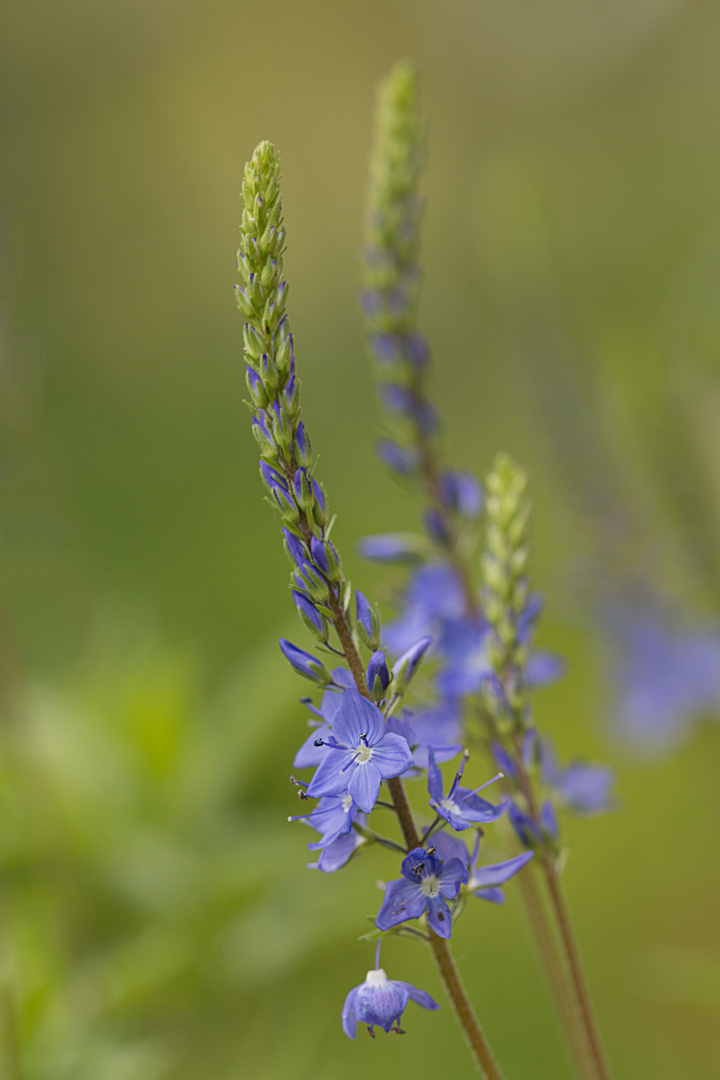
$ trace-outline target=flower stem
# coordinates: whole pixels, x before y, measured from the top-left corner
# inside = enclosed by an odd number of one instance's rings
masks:
[[[584,1080],[594,1080],[595,1070],[591,1060],[583,1031],[578,1024],[574,999],[563,960],[559,952],[553,929],[549,922],[547,910],[538,886],[535,869],[531,866],[526,872],[518,876],[520,890],[530,926],[546,973],[568,1043],[577,1073]]]
[[[446,992],[477,1064],[486,1080],[504,1080],[497,1064],[464,988],[447,942],[429,927],[429,943]],[[358,692],[370,700],[372,699],[366,684],[363,665],[354,642],[345,614],[337,600],[333,596],[329,605],[333,613],[333,622],[346,659],[354,678]],[[408,850],[419,847],[421,842],[404,786],[400,776],[387,781],[394,809]]]
[[[594,1070],[594,1076],[599,1080],[611,1080],[611,1074],[602,1043],[571,918],[557,869],[552,859],[547,856],[541,860],[549,895],[574,990],[578,1010],[587,1041]]]

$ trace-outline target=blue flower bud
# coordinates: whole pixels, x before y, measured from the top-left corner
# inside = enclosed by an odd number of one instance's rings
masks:
[[[368,636],[372,636],[372,611],[369,603],[366,597],[358,589],[356,592],[356,615],[358,624],[362,626]]]
[[[285,405],[288,411],[292,415],[296,415],[299,409],[300,402],[299,399],[299,386],[293,374],[288,381],[283,392],[285,401]]]
[[[253,404],[259,408],[265,408],[268,403],[268,396],[261,378],[254,369],[248,366],[246,369],[246,382]]]
[[[520,841],[529,849],[534,850],[541,840],[541,836],[537,827],[530,817],[521,811],[514,802],[510,801],[508,808],[508,816],[513,827]]]
[[[262,477],[267,486],[273,494],[277,487],[288,493],[288,485],[283,475],[275,468],[261,459],[260,464],[260,469]]]
[[[305,548],[301,540],[287,528],[282,529],[284,537],[286,549],[289,557],[293,559],[298,566],[301,568],[306,558]]]
[[[449,543],[450,537],[445,521],[441,514],[435,508],[429,508],[424,513],[424,522],[428,535],[437,543],[441,545],[445,545]]]
[[[394,471],[402,475],[408,475],[416,469],[416,456],[411,450],[407,449],[388,439],[379,441],[377,448],[378,455],[384,463]]]
[[[394,689],[397,694],[404,694],[416,672],[419,665],[433,641],[432,637],[427,636],[422,638],[417,642],[399,658],[393,669]]]
[[[326,621],[312,602],[304,593],[294,590],[292,592],[293,599],[300,618],[310,631],[323,642],[327,641],[328,633],[328,627]]]
[[[386,690],[391,680],[390,673],[386,663],[385,653],[379,650],[374,652],[367,666],[366,679],[368,687],[378,703],[384,698]]]
[[[300,511],[291,493],[284,488],[277,486],[272,489],[272,493],[278,507],[284,519],[290,523],[297,523],[300,519]]]
[[[252,419],[252,432],[260,448],[262,454],[270,454],[275,455],[276,448],[274,440],[267,426],[267,415],[263,413],[259,413]]]
[[[327,685],[332,681],[332,677],[323,664],[316,658],[285,639],[280,639],[279,644],[282,652],[293,668],[301,675],[323,686]]]
[[[541,808],[539,818],[540,824],[544,832],[551,840],[556,841],[559,835],[559,826],[554,806],[550,800],[545,800]]]
[[[417,367],[424,367],[429,362],[429,350],[428,343],[422,335],[416,333],[410,336],[407,345],[407,352],[408,358],[413,365]]]
[[[482,506],[482,489],[473,476],[467,473],[452,471],[448,471],[441,477],[439,487],[441,501],[446,509],[467,517],[474,517],[478,515]]]
[[[298,425],[296,433],[295,450],[295,454],[296,460],[300,461],[306,467],[310,465],[312,453],[310,439],[302,420]]]
[[[342,576],[341,565],[338,554],[332,543],[314,535],[310,544],[312,560],[327,578],[334,583],[340,580]]]

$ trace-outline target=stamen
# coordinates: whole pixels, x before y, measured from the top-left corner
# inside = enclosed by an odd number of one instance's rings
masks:
[[[487,787],[495,782],[500,779],[504,777],[504,773],[500,772],[493,777],[493,778],[477,788],[469,792],[462,797],[460,801],[463,801],[473,795]]]

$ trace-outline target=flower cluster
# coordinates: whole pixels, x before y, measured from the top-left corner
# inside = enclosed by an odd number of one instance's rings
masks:
[[[434,639],[428,632],[408,633],[394,663],[387,662],[378,612],[361,592],[356,592],[354,605],[337,550],[331,541],[325,493],[315,476],[309,436],[301,419],[293,342],[285,307],[287,294],[282,261],[285,238],[280,200],[279,161],[272,145],[262,142],[246,169],[243,187],[244,208],[238,264],[242,281],[237,291],[238,304],[245,318],[244,340],[254,433],[261,450],[260,473],[281,518],[285,548],[292,565],[292,596],[300,618],[321,651],[344,661],[330,670],[317,655],[283,639],[279,646],[293,668],[323,691],[319,704],[303,698],[311,713],[310,732],[295,756],[294,769],[314,771],[308,781],[292,778],[302,802],[314,805],[295,817],[314,829],[318,838],[307,846],[319,855],[312,866],[328,874],[338,870],[363,848],[376,842],[403,853],[399,880],[389,882],[376,922],[378,932],[403,933],[428,942],[450,937],[462,888],[497,901],[497,888],[527,861],[516,858],[478,871],[461,840],[454,843],[447,830],[461,831],[498,820],[506,804],[492,805],[461,784],[467,753],[446,797],[439,765],[462,752],[457,710],[436,705],[407,707],[402,703]],[[377,967],[349,994],[343,1012],[343,1029],[353,1038],[357,1021],[394,1031],[410,998],[427,1008],[437,1007],[429,996],[405,983],[391,980]],[[401,824],[406,848],[374,831],[370,821],[385,784]],[[427,814],[437,817],[419,832],[399,778],[422,775],[427,771]],[[404,926],[421,919],[422,928]]]

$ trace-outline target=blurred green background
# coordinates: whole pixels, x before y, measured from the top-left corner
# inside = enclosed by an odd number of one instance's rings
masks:
[[[374,879],[395,874],[393,858],[357,862],[332,878],[305,871],[307,831],[284,821],[296,809],[286,774],[304,727],[300,682],[280,659],[277,636],[299,633],[288,604],[286,566],[272,512],[264,505],[244,398],[240,322],[232,296],[241,168],[261,137],[275,140],[283,156],[291,305],[307,420],[338,523],[336,536],[353,582],[371,592],[380,577],[352,554],[359,534],[415,527],[416,509],[395,492],[372,455],[377,419],[357,304],[361,223],[375,84],[401,55],[419,63],[430,126],[424,325],[436,349],[435,387],[453,460],[483,475],[497,449],[507,449],[531,469],[539,581],[549,600],[541,643],[570,657],[570,675],[538,700],[539,717],[564,752],[608,759],[619,770],[620,810],[599,820],[566,823],[573,850],[566,877],[599,1014],[618,1080],[717,1080],[720,1009],[720,726],[707,722],[672,757],[642,763],[607,736],[612,706],[584,568],[597,560],[620,581],[642,568],[666,595],[700,616],[720,609],[720,7],[711,0],[413,0],[362,3],[165,0],[5,0],[0,41],[3,157],[0,166],[0,660],[2,719],[0,730],[0,1021],[9,1080],[324,1080],[472,1074],[451,1014],[406,1014],[407,1038],[347,1041],[338,1023],[343,997],[371,965],[371,947],[356,940],[379,903]],[[508,1080],[563,1080],[569,1073],[512,887],[504,911],[479,905],[458,929],[457,955]],[[385,946],[388,973],[440,994],[428,957],[401,939]]]

